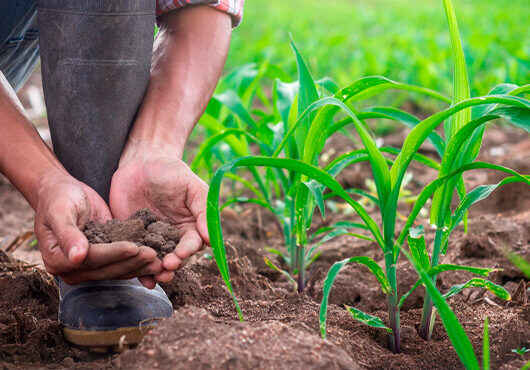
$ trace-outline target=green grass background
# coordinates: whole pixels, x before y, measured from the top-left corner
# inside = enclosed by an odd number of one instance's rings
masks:
[[[451,67],[449,36],[441,0],[246,0],[244,22],[234,33],[226,70],[248,63],[262,63],[265,59],[277,65],[294,79],[296,75],[296,64],[288,42],[290,32],[307,60],[315,78],[330,76],[343,86],[362,76],[373,75],[383,75],[401,82],[418,84],[451,95]],[[471,82],[472,95],[486,94],[493,85],[503,82],[522,84],[530,83],[530,0],[454,0],[462,35]]]

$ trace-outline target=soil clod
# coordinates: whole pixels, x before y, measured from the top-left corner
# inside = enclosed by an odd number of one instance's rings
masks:
[[[175,226],[166,221],[161,219],[148,209],[143,209],[138,211],[128,219],[123,221],[114,219],[109,221],[104,224],[92,221],[85,226],[84,232],[90,243],[110,243],[122,241],[129,241],[140,245],[144,245],[150,247],[156,251],[159,259],[175,250],[179,240],[179,231]]]

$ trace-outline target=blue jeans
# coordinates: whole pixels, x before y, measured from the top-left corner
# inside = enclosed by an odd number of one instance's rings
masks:
[[[0,0],[0,70],[5,76],[13,88],[18,91],[30,75],[39,60],[39,34],[37,24],[37,7],[36,0]]]

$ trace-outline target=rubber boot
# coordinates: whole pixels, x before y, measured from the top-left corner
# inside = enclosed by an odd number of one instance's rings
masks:
[[[129,130],[148,84],[153,43],[155,2],[151,0],[38,0],[38,15],[44,92],[54,151],[63,165],[74,177],[90,186],[108,201],[111,178],[117,167]],[[138,342],[155,320],[172,315],[172,305],[160,287],[153,290],[146,289],[137,280],[92,282],[71,286],[58,279],[60,293],[59,320],[63,326],[66,338],[75,344],[96,347],[116,345],[124,335],[129,344]]]
[[[117,167],[129,130],[148,84],[153,43],[155,2],[150,0],[38,0],[38,9],[43,85],[52,140],[55,154],[71,175],[90,186],[108,202],[111,177]]]

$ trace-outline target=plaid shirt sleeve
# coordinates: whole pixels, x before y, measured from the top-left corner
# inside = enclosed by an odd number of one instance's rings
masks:
[[[170,12],[170,11],[184,7],[188,5],[194,5],[205,4],[213,7],[228,14],[232,17],[233,26],[235,27],[239,25],[242,19],[244,0],[156,0],[156,6],[157,16]]]

